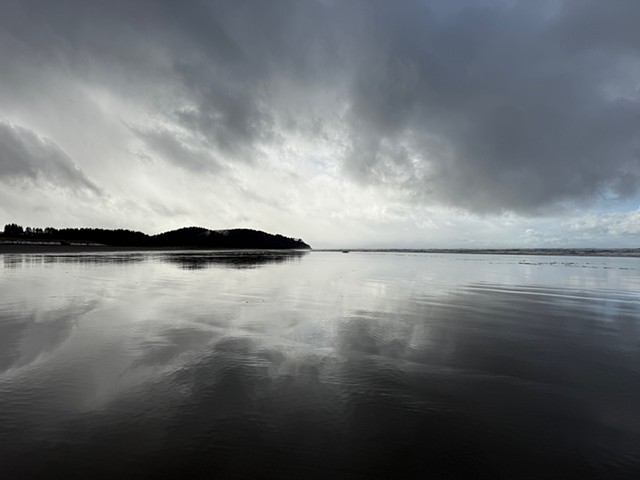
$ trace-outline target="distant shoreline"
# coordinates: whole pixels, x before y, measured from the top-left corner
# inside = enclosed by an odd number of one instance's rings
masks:
[[[193,248],[204,249],[272,249],[278,250],[303,249],[311,249],[310,245],[306,244],[302,239],[286,237],[280,234],[273,234],[258,230],[239,228],[220,230],[212,230],[201,227],[190,226],[153,235],[148,235],[142,232],[124,229],[82,228],[25,227],[14,223],[5,225],[4,229],[0,236],[0,245],[15,244],[41,247],[48,246],[55,247],[60,246],[107,247],[131,247],[137,249],[189,249]]]
[[[191,247],[187,246],[166,247],[142,246],[138,247],[120,246],[94,245],[72,245],[38,244],[6,244],[0,243],[0,254],[49,254],[86,253],[151,252],[178,252],[182,251],[197,252],[255,252],[272,251],[276,252],[299,251],[310,251],[307,249],[267,249],[235,248],[221,248],[203,247],[195,246]]]
[[[640,248],[612,248],[608,249],[602,248],[538,248],[526,249],[522,248],[506,249],[465,249],[462,248],[458,249],[316,249],[315,252],[370,253],[417,253],[440,254],[472,254],[495,255],[526,255],[549,256],[581,256],[604,257],[640,257]]]
[[[355,253],[415,253],[438,254],[464,254],[559,256],[608,257],[621,257],[636,258],[640,257],[640,248],[614,248],[610,249],[588,248],[556,248],[554,249],[322,249],[310,250],[316,252]],[[0,242],[0,254],[47,254],[128,252],[194,251],[201,252],[213,251],[222,252],[241,252],[264,251],[269,249],[223,248],[216,248],[196,246],[157,247],[147,246],[134,247],[78,244],[65,245],[45,244],[16,244]]]

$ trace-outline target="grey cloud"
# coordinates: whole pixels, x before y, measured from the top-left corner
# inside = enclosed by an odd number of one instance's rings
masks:
[[[25,128],[0,121],[0,179],[7,181],[25,181],[50,182],[66,188],[85,189],[94,193],[99,193],[98,187],[88,179],[69,157],[55,144],[49,140],[41,137],[32,131]]]
[[[615,77],[616,66],[623,61],[640,61],[639,51],[633,48],[629,29],[621,33],[625,47],[615,48],[615,22],[598,23],[598,17],[588,10],[599,9],[602,3],[568,2],[549,19],[548,10],[533,11],[528,2],[505,9],[467,8],[450,17],[434,19],[425,6],[422,13],[403,4],[393,12],[407,20],[408,28],[401,29],[385,18],[373,17],[376,30],[389,41],[376,66],[363,69],[353,90],[354,147],[345,167],[350,175],[371,182],[394,179],[394,170],[401,169],[409,178],[398,183],[410,189],[418,200],[443,202],[474,211],[485,212],[510,210],[533,214],[550,205],[587,200],[597,195],[614,194],[624,198],[637,193],[640,182],[640,103],[637,98],[613,99],[604,88],[626,80]],[[575,29],[572,4],[595,25],[610,30],[600,34],[609,38],[606,56],[599,51],[601,43],[567,47],[558,32]],[[409,154],[388,155],[389,145],[405,146],[409,137]],[[608,2],[607,8],[614,10],[630,6],[622,2]],[[421,28],[410,28],[421,17]]]
[[[233,153],[241,160],[250,162],[252,153],[249,147],[258,142],[267,140],[271,137],[272,119],[262,106],[260,97],[251,86],[235,85],[232,79],[227,82],[211,81],[217,78],[214,71],[199,71],[188,66],[176,66],[186,87],[192,92],[195,108],[176,110],[173,117],[179,125],[202,136],[211,148],[216,148],[225,153]]]
[[[185,168],[197,173],[206,172],[218,172],[222,167],[212,154],[202,146],[201,142],[194,142],[193,139],[186,138],[182,138],[177,134],[165,129],[142,129],[131,126],[131,129],[139,138],[143,140],[148,148],[154,153],[161,156],[165,160],[180,167]]]
[[[602,196],[630,198],[640,190],[640,96],[635,79],[640,72],[640,4],[632,0],[564,2],[560,1],[387,1],[379,0],[346,2],[229,0],[190,2],[101,2],[81,1],[40,2],[26,1],[11,3],[1,21],[15,52],[0,49],[13,65],[35,60],[37,50],[89,82],[97,82],[146,103],[160,119],[190,133],[181,139],[161,129],[139,128],[148,147],[190,170],[216,169],[231,161],[253,162],[260,154],[261,145],[283,143],[282,130],[301,128],[310,120],[342,128],[349,148],[342,161],[344,174],[357,183],[394,186],[414,202],[449,205],[480,213],[511,211],[526,214],[542,213],[558,206],[590,202]],[[282,100],[282,91],[275,95],[277,84],[296,87],[297,110]],[[146,91],[161,92],[171,99],[160,103],[146,99]],[[316,93],[332,91],[327,105],[318,106]],[[335,113],[346,108],[348,114],[342,117]]]

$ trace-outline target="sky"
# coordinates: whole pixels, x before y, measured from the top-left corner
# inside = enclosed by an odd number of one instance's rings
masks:
[[[193,224],[212,229],[253,228],[303,239],[315,248],[639,247],[640,237],[640,2],[636,0],[466,0],[181,0],[0,0],[0,222],[28,226],[129,228],[152,234]]]

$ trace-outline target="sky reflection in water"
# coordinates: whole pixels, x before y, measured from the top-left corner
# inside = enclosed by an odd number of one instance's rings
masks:
[[[640,476],[640,263],[639,259],[364,253],[142,253],[59,255],[0,255],[0,466],[4,478],[35,476],[154,478],[165,476],[208,478],[423,478],[427,477],[558,478],[579,474],[582,478],[631,478]]]

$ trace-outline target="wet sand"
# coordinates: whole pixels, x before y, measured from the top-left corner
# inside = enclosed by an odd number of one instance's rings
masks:
[[[406,253],[273,252],[266,256],[253,252],[167,251],[90,253],[0,255],[0,469],[3,479],[53,478],[132,479],[182,478],[381,479],[463,478],[640,479],[640,348],[640,259],[628,258],[501,256]]]

